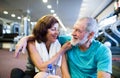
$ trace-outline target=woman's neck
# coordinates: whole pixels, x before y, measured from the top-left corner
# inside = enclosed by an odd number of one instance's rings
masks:
[[[49,50],[50,48],[51,42],[46,42],[45,44],[48,52],[49,54]]]

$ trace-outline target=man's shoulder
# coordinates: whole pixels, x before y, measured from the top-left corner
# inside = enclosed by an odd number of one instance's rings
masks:
[[[107,52],[105,51],[109,52],[110,50],[110,48],[109,48],[99,41],[97,40],[93,40],[94,46],[96,46],[98,50],[101,50],[101,52]]]
[[[71,36],[69,35],[60,35],[59,38],[69,38],[67,37],[71,38]]]
[[[64,44],[66,42],[71,40],[71,36],[66,35],[62,35],[58,37],[58,41],[62,44]]]
[[[97,40],[94,40],[92,41],[93,45],[100,47],[106,47],[104,44]]]

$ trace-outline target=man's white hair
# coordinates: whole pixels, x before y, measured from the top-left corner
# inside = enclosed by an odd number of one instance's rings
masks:
[[[80,21],[86,19],[88,20],[87,24],[86,31],[90,32],[94,32],[96,34],[98,30],[98,25],[96,19],[95,19],[91,17],[84,17],[78,20]]]

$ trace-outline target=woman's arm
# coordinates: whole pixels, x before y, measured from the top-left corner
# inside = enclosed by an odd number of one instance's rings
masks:
[[[67,64],[65,53],[62,58],[62,66],[61,66],[62,78],[70,78],[70,77]]]
[[[27,48],[29,52],[31,58],[34,64],[39,70],[44,71],[46,70],[48,64],[54,64],[57,59],[63,54],[64,54],[65,51],[69,49],[71,45],[69,44],[71,43],[65,43],[67,44],[63,45],[59,51],[60,52],[58,52],[49,60],[45,62],[43,62],[35,46],[35,42],[31,41],[29,42],[28,43]]]
[[[32,35],[28,35],[30,36],[26,36],[20,39],[16,45],[15,52],[15,57],[18,57],[20,52],[22,51],[23,54],[25,50],[27,45],[27,41],[32,40],[34,40],[34,36]]]

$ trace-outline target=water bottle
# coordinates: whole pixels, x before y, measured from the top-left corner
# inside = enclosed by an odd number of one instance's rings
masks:
[[[47,71],[49,75],[53,75],[53,68],[52,64],[48,64],[47,69]]]
[[[53,77],[58,78],[62,78],[58,75],[56,75],[56,71],[57,65],[48,64],[47,69],[47,71],[48,75],[46,76],[51,75],[53,75]],[[46,77],[45,76],[45,78],[46,78]]]
[[[57,75],[56,74],[57,65],[53,65],[53,75]]]

